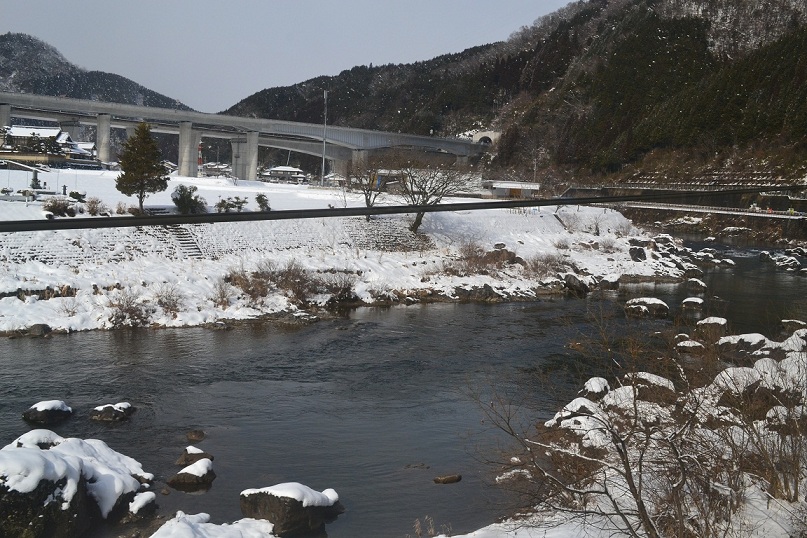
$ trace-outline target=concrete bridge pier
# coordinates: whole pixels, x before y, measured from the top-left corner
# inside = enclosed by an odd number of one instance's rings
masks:
[[[230,140],[232,151],[232,166],[233,174],[236,178],[244,180],[256,180],[257,176],[259,131],[251,131],[246,133],[246,138],[234,138]]]
[[[201,133],[193,129],[192,122],[180,122],[179,138],[178,171],[180,176],[195,177],[198,175],[198,147],[201,141]]]
[[[0,127],[11,126],[11,104],[0,104]]]
[[[98,159],[102,162],[111,162],[111,146],[110,142],[111,128],[111,115],[107,114],[98,114],[96,117],[96,146]]]
[[[80,139],[81,129],[81,123],[76,119],[70,119],[72,120],[59,121],[60,131],[67,132],[74,141],[78,141]]]

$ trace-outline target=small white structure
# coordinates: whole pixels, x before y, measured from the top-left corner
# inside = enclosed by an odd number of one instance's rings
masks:
[[[540,189],[540,184],[536,183],[529,183],[506,181],[488,181],[482,181],[482,187],[490,192],[490,197],[496,198],[517,199],[527,199],[537,197]]]
[[[267,181],[277,183],[294,183],[298,184],[307,183],[308,179],[305,173],[301,169],[288,166],[276,166],[260,173],[259,177],[263,181]]]

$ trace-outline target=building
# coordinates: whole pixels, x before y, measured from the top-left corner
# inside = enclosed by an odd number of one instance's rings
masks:
[[[493,181],[487,180],[482,182],[482,187],[490,193],[488,196],[493,198],[514,199],[527,199],[534,198],[539,196],[540,184],[536,183],[527,183],[508,181]]]
[[[62,153],[67,159],[90,160],[95,160],[95,145],[91,142],[75,142],[70,137],[70,133],[63,131],[57,127],[34,127],[26,125],[14,125],[6,129],[3,149],[28,153]]]
[[[260,180],[276,183],[293,183],[297,184],[308,183],[308,177],[301,169],[288,166],[276,166],[260,173],[259,176]]]

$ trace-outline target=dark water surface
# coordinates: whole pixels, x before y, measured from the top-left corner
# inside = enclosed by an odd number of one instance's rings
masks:
[[[240,520],[239,491],[294,480],[318,490],[334,487],[348,511],[326,529],[331,538],[363,536],[401,537],[412,533],[412,521],[430,515],[438,527],[449,524],[455,535],[489,524],[506,511],[508,498],[491,486],[493,470],[481,462],[502,439],[483,420],[483,413],[470,393],[494,384],[515,392],[537,419],[549,416],[576,394],[582,382],[570,367],[576,356],[564,346],[586,329],[586,312],[597,299],[554,300],[496,305],[436,305],[356,310],[347,319],[320,322],[300,329],[282,329],[270,324],[247,324],[225,332],[192,328],[83,333],[44,339],[0,340],[0,446],[29,430],[20,413],[39,400],[64,399],[75,411],[74,418],[53,429],[62,436],[102,439],[115,449],[136,459],[157,478],[159,488],[180,467],[173,465],[187,443],[185,432],[203,428],[208,437],[194,446],[213,454],[216,479],[210,492],[192,495],[176,491],[157,497],[161,514],[208,512],[215,524]],[[807,279],[759,264],[755,253],[735,252],[737,268],[710,271],[706,276],[708,313],[728,317],[735,332],[759,331],[774,337],[779,318],[806,318]],[[613,312],[628,297],[651,294],[667,301],[674,310],[689,293],[681,286],[625,287],[605,307]],[[139,409],[129,422],[113,425],[93,423],[87,417],[93,406],[127,400]],[[462,473],[460,484],[438,486],[431,481],[436,475]],[[550,385],[536,381],[535,373],[549,374]],[[114,536],[116,532],[106,529],[97,536]]]

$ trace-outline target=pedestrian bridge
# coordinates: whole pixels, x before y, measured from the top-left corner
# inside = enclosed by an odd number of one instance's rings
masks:
[[[179,134],[179,151],[178,162],[180,175],[195,176],[198,171],[197,149],[203,137],[230,139],[233,152],[233,174],[242,179],[257,179],[258,146],[265,146],[315,155],[323,155],[338,168],[352,161],[362,159],[369,153],[395,148],[452,155],[461,161],[480,155],[489,148],[488,144],[462,140],[287,121],[213,114],[189,111],[28,94],[0,92],[0,126],[11,125],[11,117],[56,121],[68,132],[83,124],[95,125],[98,156],[101,161],[113,160],[110,148],[110,131],[112,127],[132,130],[139,122],[146,121],[151,125],[152,131]]]

